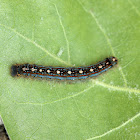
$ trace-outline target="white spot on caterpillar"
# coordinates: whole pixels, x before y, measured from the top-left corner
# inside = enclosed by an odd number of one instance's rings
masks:
[[[22,68],[23,71],[29,70],[29,68],[24,68],[26,67]]]
[[[41,72],[42,72],[42,69],[38,70]]]
[[[34,71],[38,70],[33,68],[30,70]]]
[[[60,72],[61,71],[57,70],[57,74],[60,74]]]
[[[93,70],[91,67],[90,72],[93,72],[94,69]]]
[[[99,68],[102,68],[102,65],[100,65]]]
[[[47,72],[48,73],[52,72],[48,69]]]
[[[106,62],[107,66],[109,63],[110,62]]]
[[[84,72],[81,70],[78,72],[81,74]]]
[[[111,60],[115,62],[117,60],[114,58]]]
[[[68,70],[68,74],[71,74],[73,72],[69,71]]]

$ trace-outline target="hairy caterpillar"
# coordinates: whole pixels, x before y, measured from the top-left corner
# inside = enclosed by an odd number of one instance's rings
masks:
[[[92,77],[97,76],[102,73],[106,71],[112,67],[117,64],[117,58],[113,57],[109,57],[100,62],[96,64],[91,65],[84,67],[66,67],[68,68],[60,67],[44,66],[32,64],[20,64],[12,65],[11,70],[11,75],[14,76],[37,77],[50,79],[69,80],[85,79],[89,77]]]

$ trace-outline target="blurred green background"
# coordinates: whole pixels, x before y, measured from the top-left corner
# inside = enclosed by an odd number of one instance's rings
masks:
[[[140,1],[138,0],[50,0],[0,0],[0,114],[11,140],[64,140],[85,140],[89,139],[118,140],[131,139],[129,140],[140,139],[140,91],[139,87],[140,83],[140,74],[139,76],[140,60]],[[61,66],[65,67],[74,66],[85,66],[96,63],[110,56],[114,56],[118,58],[119,64],[115,67],[107,72],[99,76],[95,79],[89,79],[81,81],[71,82],[64,81],[46,80],[19,78],[13,78],[10,74],[10,68],[12,64],[28,63],[48,66]]]

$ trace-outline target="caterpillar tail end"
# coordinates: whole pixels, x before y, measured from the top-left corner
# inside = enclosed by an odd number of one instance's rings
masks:
[[[113,66],[117,64],[118,63],[118,59],[115,57],[113,56],[109,58],[111,63]]]

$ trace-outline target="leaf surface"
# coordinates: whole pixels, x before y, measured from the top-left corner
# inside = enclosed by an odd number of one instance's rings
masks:
[[[109,140],[124,139],[139,139],[140,127],[140,88],[139,90],[140,80],[139,72],[140,64],[139,50],[140,42],[139,40],[140,36],[140,5],[139,0],[132,1],[119,0],[115,1],[111,0],[104,0],[100,1],[94,0],[41,0],[37,1],[21,0],[0,0],[0,74],[0,113],[11,140],[39,139],[43,140],[50,139],[88,140],[97,139]],[[85,66],[96,63],[110,56],[114,56],[118,58],[119,62],[118,66],[99,76],[95,79],[89,79],[82,81],[71,82],[65,81],[46,80],[26,78],[13,78],[10,74],[10,69],[11,65],[16,64],[28,63],[49,66],[61,66],[65,67],[78,66]]]

